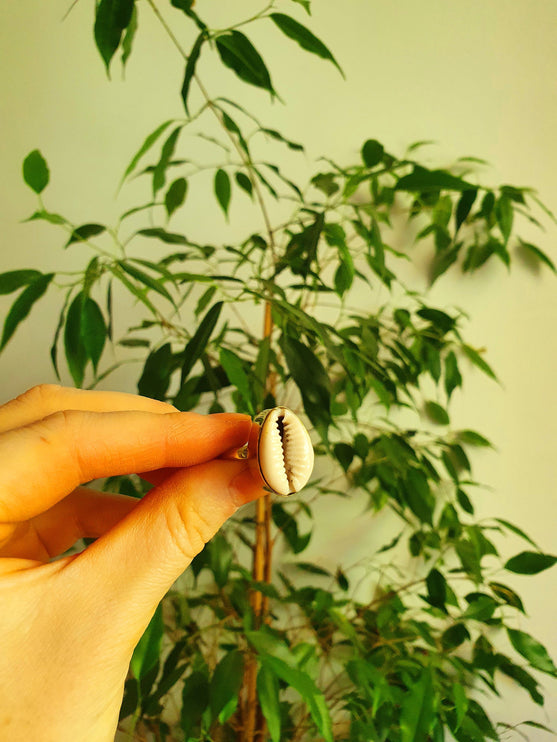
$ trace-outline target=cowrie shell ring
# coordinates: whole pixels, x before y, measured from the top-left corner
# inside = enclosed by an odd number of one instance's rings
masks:
[[[250,434],[250,441],[232,455],[233,458],[244,459],[256,457],[260,473],[268,490],[272,493],[285,496],[298,492],[306,485],[313,471],[314,453],[309,433],[296,414],[286,407],[275,407],[258,413],[252,421],[260,428],[255,436]]]

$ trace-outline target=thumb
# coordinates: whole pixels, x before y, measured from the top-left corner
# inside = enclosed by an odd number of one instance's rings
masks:
[[[91,606],[83,612],[94,617],[95,632],[105,631],[104,638],[118,637],[130,652],[142,634],[159,602],[175,581],[222,525],[240,506],[265,494],[261,477],[254,461],[212,461],[178,471],[152,490],[138,503],[137,507],[108,532],[68,563],[64,571],[66,578],[77,580],[81,586],[87,585]]]

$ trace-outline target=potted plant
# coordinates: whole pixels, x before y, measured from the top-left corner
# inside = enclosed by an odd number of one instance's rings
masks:
[[[533,190],[511,186],[482,187],[470,159],[442,169],[422,164],[418,144],[399,156],[371,137],[361,144],[359,161],[348,165],[324,157],[307,183],[297,182],[266,154],[278,144],[294,154],[304,148],[222,92],[210,93],[203,81],[203,64],[209,56],[221,66],[224,91],[229,74],[277,99],[270,69],[250,38],[250,24],[271,23],[279,39],[343,71],[330,49],[308,27],[310,2],[270,2],[253,16],[216,31],[191,0],[171,0],[171,9],[146,0],[144,10],[153,13],[181,55],[183,117],[162,123],[144,139],[124,172],[124,183],[137,176],[145,185],[145,197],[111,226],[100,220],[77,225],[42,198],[51,176],[44,156],[36,149],[24,159],[23,178],[39,198],[31,219],[46,221],[65,231],[64,247],[83,249],[83,270],[67,275],[24,269],[0,274],[2,293],[20,292],[4,320],[3,348],[42,295],[57,283],[64,289],[50,354],[57,374],[62,374],[62,356],[75,385],[94,386],[116,367],[105,360],[109,344],[119,351],[116,365],[142,359],[137,386],[139,393],[169,401],[182,410],[257,412],[284,403],[308,420],[317,456],[314,478],[304,493],[287,500],[267,497],[232,521],[206,548],[159,608],[134,654],[121,713],[122,727],[131,738],[165,740],[332,740],[405,742],[454,738],[463,742],[498,738],[508,725],[486,713],[477,693],[497,694],[500,676],[513,679],[540,706],[544,700],[534,671],[555,675],[556,667],[542,644],[516,626],[523,600],[505,581],[508,573],[537,574],[556,563],[521,528],[500,518],[478,521],[474,513],[471,452],[492,445],[480,432],[450,427],[450,402],[469,366],[496,378],[483,353],[466,342],[464,313],[436,306],[404,281],[404,266],[413,256],[411,244],[393,248],[392,229],[403,222],[430,248],[429,281],[433,284],[455,269],[474,274],[495,260],[510,266],[517,248],[554,271],[552,260],[537,246],[520,238],[521,221],[546,211]],[[366,504],[370,527],[378,512],[391,514],[382,544],[352,571],[342,564],[332,571],[303,558],[311,539],[316,506],[326,498],[342,512],[348,497]],[[94,39],[108,71],[120,52],[125,64],[139,28],[135,0],[101,0],[95,7]],[[251,199],[259,216],[237,239],[211,243],[195,237],[195,217],[187,209],[196,188],[208,193],[227,220],[238,198]],[[509,531],[524,541],[522,552],[500,555],[494,535]],[[140,498],[147,486],[135,477],[120,477],[105,484]],[[115,329],[123,296],[137,302],[132,321],[122,334]],[[185,18],[195,29],[195,42],[184,48],[172,24]],[[212,149],[202,163],[195,154],[200,138]],[[190,228],[177,227],[186,213]],[[146,259],[145,244],[155,246]]]

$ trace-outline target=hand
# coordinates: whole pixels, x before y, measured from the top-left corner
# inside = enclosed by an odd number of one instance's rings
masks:
[[[248,417],[234,414],[208,415],[178,412],[164,403],[128,394],[83,391],[43,385],[0,407],[0,739],[4,742],[108,742],[114,738],[126,675],[132,652],[162,597],[203,546],[238,507],[264,494],[261,479],[250,461],[215,460],[220,454],[247,441],[251,424]],[[146,478],[157,484],[142,500],[99,492],[79,485],[105,476],[150,471]],[[84,536],[98,538],[81,553],[49,561]]]

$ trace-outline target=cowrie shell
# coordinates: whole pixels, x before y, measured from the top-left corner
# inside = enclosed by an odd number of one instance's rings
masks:
[[[313,471],[314,459],[314,451],[308,431],[295,413],[285,407],[276,407],[259,413],[253,421],[260,426],[257,447],[257,458],[261,475],[270,491],[282,496],[288,496],[301,490],[307,483]]]

